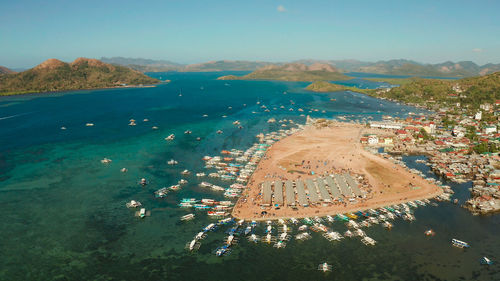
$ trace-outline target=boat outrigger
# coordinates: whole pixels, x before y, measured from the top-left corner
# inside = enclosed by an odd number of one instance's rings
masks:
[[[319,271],[328,272],[332,270],[332,266],[328,264],[325,262],[326,263],[322,263],[318,265],[318,269]]]
[[[452,239],[452,245],[459,248],[468,248],[470,247],[469,244],[463,241],[456,239]]]

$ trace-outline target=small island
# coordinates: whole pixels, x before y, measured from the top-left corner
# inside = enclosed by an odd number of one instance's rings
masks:
[[[269,80],[292,81],[318,81],[341,80],[351,79],[351,77],[346,76],[337,69],[329,64],[317,63],[308,66],[308,65],[297,63],[288,63],[290,64],[278,65],[268,65],[260,68],[253,72],[243,76],[230,75],[219,77],[218,80]]]
[[[355,87],[340,85],[325,81],[316,81],[306,87],[305,89],[314,92],[328,93],[329,92],[348,91],[357,92],[361,93],[368,94],[375,90],[371,89],[362,89]]]
[[[11,95],[31,93],[49,92],[73,90],[105,88],[139,86],[159,83],[160,81],[144,74],[126,67],[108,64],[95,59],[79,58],[69,64],[56,59],[49,59],[35,67],[26,71],[18,73],[11,73],[0,75],[0,95]]]

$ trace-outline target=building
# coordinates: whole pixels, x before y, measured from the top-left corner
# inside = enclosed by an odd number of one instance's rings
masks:
[[[485,126],[484,132],[485,134],[489,134],[497,132],[497,130],[496,126],[487,126],[486,128]]]
[[[398,123],[392,122],[371,122],[370,125],[370,127],[375,128],[392,129],[402,129],[403,127],[403,125]]]

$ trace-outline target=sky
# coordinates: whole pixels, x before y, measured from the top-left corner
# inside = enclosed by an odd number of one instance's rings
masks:
[[[365,61],[373,61],[404,58],[426,63],[470,60],[479,64],[500,63],[500,1],[492,0],[461,1],[427,0],[414,1],[406,0],[330,1],[254,0],[249,1],[229,0],[206,0],[202,1],[176,0],[43,0],[0,0],[0,65],[15,68],[25,68],[32,67],[49,58],[71,61],[78,57],[97,58],[119,56],[169,60],[180,63],[195,63],[213,60],[255,60],[281,62],[302,59],[355,59]]]

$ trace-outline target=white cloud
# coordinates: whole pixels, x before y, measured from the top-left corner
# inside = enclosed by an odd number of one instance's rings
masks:
[[[277,11],[280,12],[285,12],[286,10],[284,6],[283,5],[279,5],[277,8]]]
[[[479,48],[475,48],[471,50],[474,51],[472,52],[479,53],[483,51],[483,49]]]

